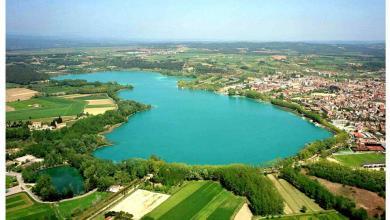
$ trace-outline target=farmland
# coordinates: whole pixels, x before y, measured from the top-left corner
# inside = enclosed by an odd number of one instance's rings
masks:
[[[107,111],[116,109],[116,106],[113,100],[108,98],[104,99],[103,99],[99,97],[96,99],[86,99],[84,100],[88,103],[85,109],[84,108],[84,113],[92,114],[93,115],[102,114]]]
[[[107,197],[108,193],[106,192],[95,192],[87,196],[74,200],[65,201],[61,202],[55,206],[61,218],[68,219],[73,215],[78,213],[81,212],[87,208],[88,208]]]
[[[334,158],[338,161],[344,165],[352,167],[361,167],[363,164],[368,163],[385,163],[385,154],[379,153],[359,153],[361,154],[357,154],[337,155],[333,155]]]
[[[34,202],[26,193],[22,192],[11,196],[8,196],[6,200],[6,209],[7,219],[70,219],[74,215],[81,212],[87,208],[95,204],[105,198],[109,194],[106,192],[95,192],[91,194],[81,198],[73,200],[64,201],[59,203],[53,204],[42,204]]]
[[[6,102],[20,101],[27,100],[38,94],[38,92],[36,91],[24,88],[12,88],[6,90]]]
[[[107,94],[70,94],[72,95],[68,95],[60,96],[67,99],[84,100],[87,104],[84,109],[84,113],[93,115],[102,114],[107,111],[109,110],[113,110],[117,107],[113,100],[108,97]]]
[[[285,207],[284,211],[286,215],[287,214],[300,213],[303,206],[307,207],[307,212],[315,212],[324,210],[320,207],[304,194],[298,190],[286,181],[283,179],[278,179],[273,175],[270,174],[266,176],[272,181],[272,182],[278,191],[279,193],[283,198],[285,202]]]
[[[337,195],[346,197],[352,199],[356,203],[357,207],[360,207],[366,210],[371,217],[382,214],[385,207],[385,199],[381,197],[376,193],[363,189],[338,183],[331,182],[327,180],[316,177],[310,177],[317,180],[331,192]]]
[[[244,199],[233,195],[232,193],[225,190],[218,183],[209,181],[198,181],[196,182],[190,182],[186,184],[166,201],[144,217],[143,219],[192,219],[190,218],[199,219],[230,219],[244,203]]]
[[[13,195],[6,198],[6,218],[10,220],[15,219],[31,219],[29,220],[38,219],[57,219],[57,218],[52,208],[47,204],[42,204],[36,203],[25,193],[20,193]]]
[[[5,113],[7,121],[26,120],[30,118],[35,119],[52,117],[65,116],[76,115],[84,111],[85,101],[81,100],[72,100],[54,97],[41,97],[28,100],[8,103],[9,106],[14,107],[15,111]]]
[[[333,210],[329,211],[324,211],[316,213],[297,214],[290,215],[288,216],[284,216],[276,219],[285,220],[345,220],[349,219],[345,217]]]

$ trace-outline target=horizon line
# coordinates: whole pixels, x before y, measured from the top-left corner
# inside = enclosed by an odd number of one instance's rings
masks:
[[[386,39],[380,40],[376,39],[368,40],[348,40],[344,39],[322,40],[299,40],[295,39],[291,40],[257,40],[243,39],[241,40],[237,39],[235,40],[223,39],[169,39],[135,38],[128,38],[102,37],[71,36],[43,35],[18,34],[10,33],[6,35],[6,41],[8,37],[9,38],[19,37],[28,38],[43,38],[55,40],[83,41],[91,40],[91,43],[98,43],[100,42],[106,44],[111,42],[106,41],[114,41],[110,43],[119,43],[117,42],[127,43],[190,43],[194,42],[207,43],[284,43],[321,43],[325,44],[338,43],[386,43]]]

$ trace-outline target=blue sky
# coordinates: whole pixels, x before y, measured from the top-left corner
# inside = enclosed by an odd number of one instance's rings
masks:
[[[326,41],[337,40],[368,41],[385,39],[385,0],[218,0],[145,0],[139,1],[129,0],[6,0],[6,28],[7,34],[13,34],[47,36],[78,37],[100,39],[145,40],[201,40],[250,41]]]

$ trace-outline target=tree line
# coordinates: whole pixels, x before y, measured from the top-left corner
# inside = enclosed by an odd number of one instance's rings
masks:
[[[366,211],[362,208],[357,208],[355,203],[351,200],[345,197],[341,196],[336,196],[331,193],[323,186],[317,181],[311,179],[303,174],[299,173],[299,168],[295,168],[287,167],[281,170],[280,177],[284,179],[290,183],[301,191],[309,197],[315,200],[322,208],[327,209],[334,209],[338,211],[351,219],[359,220],[363,220],[368,219],[368,215]]]
[[[319,161],[321,162],[314,163],[307,166],[310,175],[316,176],[330,181],[348,185],[354,186],[376,192],[383,197],[385,196],[386,186],[385,182],[386,182],[385,172],[377,171],[371,171],[359,169],[353,169],[349,167],[326,161]]]
[[[121,85],[116,82],[108,82],[104,83],[96,81],[97,82],[89,82],[85,80],[72,80],[69,79],[65,80],[51,80],[47,82],[43,82],[31,84],[26,87],[28,88],[37,91],[45,95],[52,95],[63,91],[67,94],[72,94],[79,93],[84,94],[103,93],[107,93],[111,91],[115,92],[122,89],[130,89],[134,88],[130,85]]]

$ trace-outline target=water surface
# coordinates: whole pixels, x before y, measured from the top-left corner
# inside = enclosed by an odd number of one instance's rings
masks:
[[[45,169],[39,172],[39,174],[46,174],[50,176],[53,184],[57,191],[60,192],[64,192],[65,189],[68,188],[72,189],[73,193],[76,195],[84,193],[84,186],[83,179],[79,172],[76,168],[67,166],[58,166],[60,167],[56,167]]]
[[[191,164],[223,164],[238,163],[257,164],[294,155],[307,143],[328,137],[332,134],[289,112],[267,103],[261,103],[247,98],[226,96],[204,91],[191,91],[177,88],[177,78],[164,76],[157,73],[135,72],[105,72],[90,74],[80,74],[60,76],[56,79],[84,79],[90,81],[116,81],[122,84],[131,84],[135,88],[131,91],[127,90],[119,92],[119,96],[124,99],[129,99],[152,105],[152,109],[148,111],[139,113],[129,119],[129,121],[105,136],[114,144],[94,151],[96,157],[118,161],[130,158],[147,158],[152,155],[156,155],[169,162],[183,162]]]

